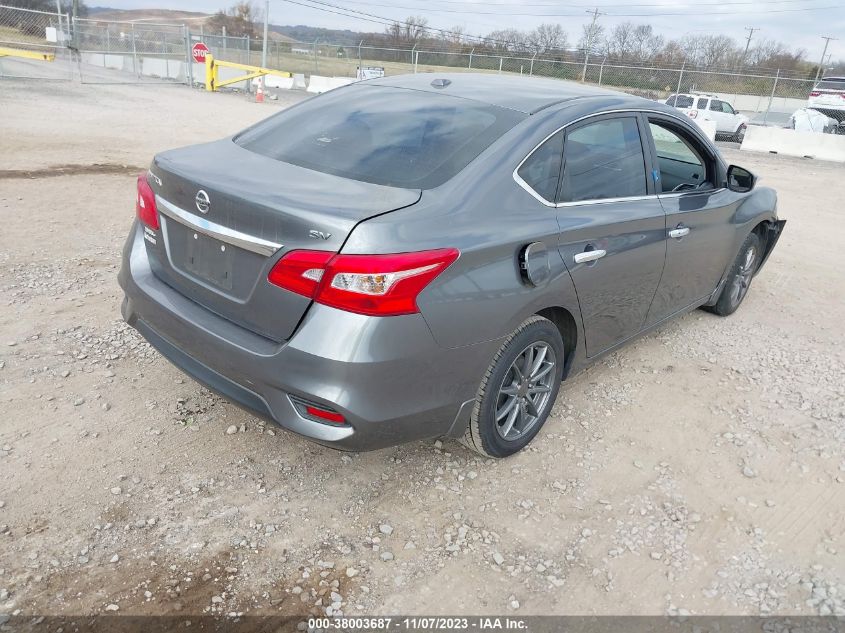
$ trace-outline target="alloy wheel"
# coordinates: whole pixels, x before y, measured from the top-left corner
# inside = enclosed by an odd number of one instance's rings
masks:
[[[495,411],[495,424],[498,435],[508,441],[516,440],[530,431],[544,415],[551,404],[551,395],[557,361],[553,348],[547,343],[540,341],[528,345],[516,358],[507,372],[498,393]]]
[[[733,305],[737,305],[744,297],[749,287],[752,278],[756,263],[757,251],[756,247],[752,246],[746,250],[742,264],[732,280],[731,291],[731,301]]]

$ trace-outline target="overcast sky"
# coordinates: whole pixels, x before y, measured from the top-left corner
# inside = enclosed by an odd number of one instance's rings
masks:
[[[482,35],[496,29],[512,27],[529,30],[544,22],[560,23],[569,34],[570,45],[576,45],[583,24],[591,19],[587,11],[595,7],[605,14],[598,19],[607,28],[626,20],[652,24],[657,32],[668,39],[691,33],[726,34],[743,41],[747,35],[746,27],[755,27],[752,42],[764,38],[777,39],[806,50],[808,60],[815,62],[820,59],[824,44],[821,35],[837,37],[840,41],[832,41],[828,49],[834,60],[845,59],[845,0],[629,0],[594,0],[599,4],[592,4],[587,0],[575,0],[571,3],[544,0],[319,0],[323,2],[385,18],[402,20],[409,15],[420,15],[428,18],[429,26],[446,29],[459,25],[469,34]],[[270,0],[271,23],[287,25],[299,24],[366,31],[383,31],[383,26],[361,18],[343,16],[302,5],[311,4],[310,0]],[[89,0],[89,5],[102,5],[117,8],[165,8],[213,12],[233,3],[225,0],[173,0],[167,4],[149,0]],[[322,9],[337,10],[324,5]]]

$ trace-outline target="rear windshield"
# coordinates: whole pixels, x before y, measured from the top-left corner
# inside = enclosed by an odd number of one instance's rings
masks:
[[[407,188],[429,189],[438,186],[459,172],[482,151],[527,115],[514,111],[468,100],[438,94],[376,86],[356,86],[332,91],[284,111],[245,131],[235,138],[235,142],[247,149],[274,159],[322,172],[375,184]]]
[[[824,79],[816,85],[816,89],[831,90],[845,91],[845,78],[838,79],[840,78],[835,79],[831,78],[832,79]]]

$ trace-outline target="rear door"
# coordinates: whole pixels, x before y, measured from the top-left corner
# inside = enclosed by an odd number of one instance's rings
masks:
[[[594,356],[638,333],[641,329],[660,278],[665,258],[665,216],[648,173],[642,144],[643,130],[636,114],[595,116],[566,129],[562,175],[557,200],[561,234],[559,248],[573,279],[581,309],[588,356]]]
[[[721,133],[734,133],[735,114],[732,107],[727,103],[717,99],[711,99],[709,107],[709,112],[710,118],[716,122],[717,126],[717,131]]]
[[[737,195],[721,186],[717,160],[707,145],[684,125],[667,116],[650,114],[642,116],[647,123],[647,140],[654,158],[654,168],[658,174],[657,184],[659,200],[666,212],[666,265],[646,321],[646,327],[698,302],[712,293],[720,280],[731,255],[730,251],[734,240],[734,231],[731,219],[736,210]]]

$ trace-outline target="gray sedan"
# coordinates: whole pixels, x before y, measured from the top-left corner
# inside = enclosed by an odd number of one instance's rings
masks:
[[[773,190],[757,186],[750,172],[727,164],[701,131],[673,108],[620,93],[554,80],[474,74],[419,75],[374,79],[332,91],[285,110],[228,139],[160,153],[138,180],[136,219],[126,244],[119,279],[125,292],[122,316],[178,368],[247,410],[327,446],[352,450],[373,449],[424,438],[453,437],[486,456],[505,457],[528,445],[548,418],[562,382],[596,359],[675,316],[702,307],[724,317],[737,309],[782,231]]]

